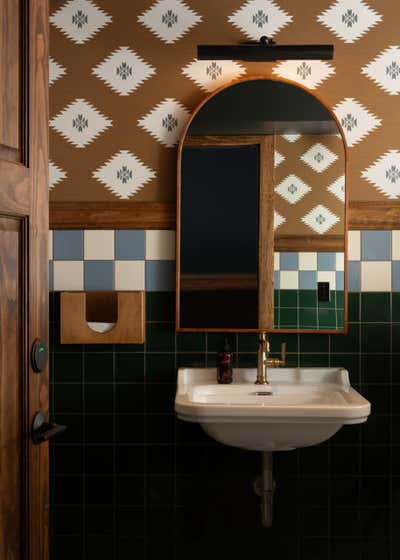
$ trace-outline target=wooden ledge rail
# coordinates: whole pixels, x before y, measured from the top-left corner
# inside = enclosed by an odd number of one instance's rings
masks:
[[[144,292],[133,292],[62,292],[60,300],[61,332],[61,344],[142,344],[145,340],[145,301]],[[106,332],[98,332],[89,327],[88,322],[116,324]]]

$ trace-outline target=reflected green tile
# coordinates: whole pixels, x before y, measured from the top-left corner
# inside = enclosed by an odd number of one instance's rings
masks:
[[[316,290],[299,290],[299,307],[316,308],[317,306],[317,294]]]
[[[336,310],[337,316],[337,325],[338,329],[343,329],[344,327],[344,310],[340,309],[338,309]]]
[[[281,309],[284,308],[297,308],[298,306],[298,290],[280,290],[280,299],[279,306]]]
[[[318,301],[318,308],[321,309],[335,309],[336,307],[336,293],[335,291],[331,291],[330,296],[330,301]]]
[[[386,322],[390,321],[391,294],[382,292],[365,292],[361,294],[361,320],[367,322]]]
[[[318,327],[317,309],[308,308],[310,309],[300,308],[299,313],[299,328],[312,328],[317,329]]]
[[[333,309],[318,309],[318,320],[320,329],[337,329],[337,320],[336,311]]]
[[[284,329],[285,328],[298,328],[298,310],[289,308],[280,308],[280,328]]]
[[[388,353],[390,349],[391,328],[389,324],[381,323],[383,324],[363,324],[361,327],[361,351],[368,353],[380,352],[383,353]]]
[[[342,291],[336,291],[336,302],[337,308],[339,308],[343,309],[344,307],[344,292]]]

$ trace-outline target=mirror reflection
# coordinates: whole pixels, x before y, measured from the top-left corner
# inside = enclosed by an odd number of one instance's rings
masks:
[[[345,322],[345,241],[346,229],[345,148],[339,128],[330,111],[316,97],[294,84],[268,79],[253,79],[234,84],[209,98],[195,114],[182,141],[180,152],[180,179],[178,187],[178,328],[200,330],[343,330]]]

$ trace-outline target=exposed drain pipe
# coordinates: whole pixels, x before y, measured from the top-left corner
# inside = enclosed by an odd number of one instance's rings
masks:
[[[272,527],[273,517],[273,502],[275,487],[275,483],[273,479],[273,456],[272,452],[262,452],[262,472],[261,476],[257,477],[254,484],[255,493],[260,497],[260,501],[262,525],[267,528]]]

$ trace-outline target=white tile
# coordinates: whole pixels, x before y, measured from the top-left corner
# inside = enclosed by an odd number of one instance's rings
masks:
[[[114,260],[114,230],[84,230],[84,260]]]
[[[394,230],[396,231],[392,231],[392,259],[395,260],[400,260],[400,231],[398,230]]]
[[[274,271],[278,271],[280,268],[280,253],[278,252],[274,252]]]
[[[115,289],[120,290],[133,291],[145,289],[145,261],[115,261]]]
[[[281,271],[280,274],[280,289],[299,289],[299,276],[298,271]]]
[[[336,272],[334,271],[318,271],[317,274],[317,282],[329,282],[329,286],[330,290],[336,290]]]
[[[53,231],[51,230],[49,230],[48,241],[48,256],[49,260],[52,260],[53,258]]]
[[[54,291],[82,291],[84,287],[84,270],[83,261],[54,261],[53,278],[54,278],[53,287]]]
[[[344,271],[344,253],[342,252],[337,252],[336,255],[336,271]]]
[[[146,230],[146,260],[175,260],[175,232],[168,230]]]
[[[361,263],[361,291],[365,292],[372,291],[370,292],[391,291],[391,262],[385,261],[380,262],[376,261],[365,261]]]
[[[300,252],[299,255],[299,270],[304,271],[313,271],[317,270],[317,253],[315,252]]]
[[[348,260],[353,261],[357,261],[361,259],[361,231],[348,231]]]

